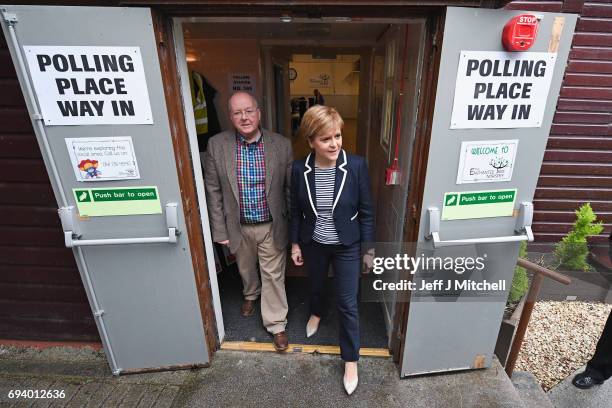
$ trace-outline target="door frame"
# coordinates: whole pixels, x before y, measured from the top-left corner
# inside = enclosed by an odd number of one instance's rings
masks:
[[[405,242],[417,242],[420,225],[420,219],[427,167],[436,94],[446,8],[444,10],[429,17],[426,22],[426,43],[423,50],[423,64],[419,92],[419,99],[417,107],[417,125],[411,167],[410,187],[406,203],[406,215],[404,219],[403,238]],[[402,369],[404,348],[407,335],[406,331],[408,319],[410,294],[408,292],[406,301],[397,303],[394,317],[393,334],[391,341],[391,350],[394,362],[399,365],[400,373]],[[413,275],[406,273],[398,278],[412,280]]]
[[[275,68],[280,66],[283,71],[288,71],[289,67],[288,61],[285,60],[284,56],[276,53],[273,48],[262,47],[261,54],[263,68],[262,75],[264,81],[262,98],[264,102],[264,112],[266,127],[273,131],[284,135],[291,125],[290,117],[287,115],[283,115],[283,119],[282,128],[278,129],[278,113],[276,109],[279,105],[277,99],[277,86],[275,74]],[[285,97],[290,95],[290,84],[288,75],[283,78],[282,90]],[[288,113],[283,110],[283,114]]]
[[[151,8],[152,18],[168,114],[168,118],[174,152],[188,238],[191,250],[195,281],[203,323],[205,336],[210,360],[220,344],[218,331],[223,329],[223,325],[218,326],[215,317],[214,296],[211,287],[212,281],[216,281],[216,275],[212,275],[208,272],[214,269],[214,256],[212,269],[207,265],[208,255],[205,251],[205,241],[203,227],[209,225],[201,223],[201,212],[196,208],[199,198],[194,175],[195,170],[190,151],[191,143],[186,127],[186,120],[184,112],[180,78],[177,63],[172,20],[158,10]]]
[[[405,242],[415,242],[417,238],[428,154],[440,56],[445,6],[426,9],[414,9],[398,18],[394,10],[385,11],[383,17],[361,18],[354,24],[381,22],[401,24],[412,18],[425,18],[427,27],[426,42],[424,46],[423,67],[419,89],[419,96],[415,142],[413,152],[409,194],[406,200],[406,213],[403,237]],[[169,50],[163,59],[160,50],[160,63],[165,66],[163,73],[169,76],[169,86],[165,85],[170,120],[175,129],[181,135],[173,135],[173,139],[180,139],[180,150],[176,150],[178,174],[187,173],[180,168],[182,163],[192,163],[195,168],[200,161],[195,133],[195,125],[192,130],[187,123],[189,118],[190,93],[181,92],[180,66],[177,62],[176,38],[179,32],[182,42],[182,22],[247,22],[256,23],[279,22],[279,18],[273,16],[251,17],[235,17],[228,8],[226,16],[212,17],[185,17],[185,12],[171,11],[165,15],[160,12],[154,12],[158,17],[156,27],[163,32],[158,38],[158,48]],[[215,322],[219,334],[215,334],[215,341],[223,338],[223,321],[216,275],[208,274],[214,261],[207,211],[202,211],[198,214],[190,211],[186,216],[192,223],[198,223],[202,251],[194,252],[194,257],[204,254],[205,247],[208,263],[206,273],[210,286],[198,282],[199,303],[214,309],[214,311],[204,308],[206,334],[215,331],[206,325]],[[409,306],[408,302],[398,302],[395,314],[390,348],[393,355],[393,360],[401,366],[404,347]],[[196,202],[206,205],[201,167],[195,171],[190,165],[188,178],[181,177],[181,188],[186,184],[191,195],[184,208],[191,208]],[[294,18],[294,22],[336,22],[331,16],[328,21],[324,19]],[[342,15],[351,15],[351,7],[344,5]],[[184,109],[181,113],[178,101],[182,102]],[[216,351],[218,346],[209,348]]]
[[[191,203],[198,203],[198,210],[191,214],[201,226],[201,235],[204,241],[199,248],[203,250],[208,271],[214,271],[214,273],[208,273],[208,288],[210,292],[208,299],[211,300],[216,328],[216,338],[219,346],[224,339],[225,331],[215,264],[214,248],[208,215],[208,211],[200,211],[200,208],[207,208],[202,165],[203,158],[199,152],[195,120],[192,104],[188,69],[187,65],[182,26],[184,19],[180,18],[172,18],[173,55],[175,59],[173,66],[177,69],[176,73],[179,87],[177,90],[182,112],[181,125],[186,133],[188,147],[187,156],[183,162],[192,164],[192,174],[190,175],[195,192],[196,199]],[[198,290],[202,285],[198,284]]]

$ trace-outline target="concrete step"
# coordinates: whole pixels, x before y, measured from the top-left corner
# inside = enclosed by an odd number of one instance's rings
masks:
[[[498,361],[494,360],[492,368],[422,376],[400,379],[397,368],[391,359],[377,358],[361,358],[359,364],[359,386],[353,395],[347,396],[342,386],[343,363],[338,356],[301,354],[281,355],[273,353],[229,352],[217,352],[211,368],[201,370],[201,375],[195,383],[197,391],[184,401],[186,407],[202,407],[210,396],[214,396],[213,406],[230,406],[253,407],[263,406],[278,407],[401,407],[426,408],[485,407],[489,408],[500,407],[525,408],[520,397]],[[248,399],[242,393],[235,393],[238,389],[247,391]]]
[[[129,375],[112,377],[103,353],[90,353],[84,357],[65,349],[48,350],[42,352],[0,348],[0,405],[15,403],[6,397],[10,389],[37,389],[44,388],[64,390],[65,398],[52,400],[54,406],[84,406],[95,403],[101,407],[133,406],[124,402],[146,398],[148,406],[156,408],[177,407],[337,407],[405,407],[424,408],[485,407],[524,408],[521,398],[497,360],[491,368],[399,379],[398,369],[390,358],[361,357],[359,364],[359,386],[353,395],[347,397],[342,385],[343,364],[338,356],[300,353],[282,354],[266,352],[247,352],[222,350],[215,353],[210,367],[196,370]],[[34,401],[20,401],[29,405]]]
[[[526,408],[554,408],[552,403],[538,382],[536,378],[532,373],[523,371],[515,371],[512,376],[512,382],[523,402]]]

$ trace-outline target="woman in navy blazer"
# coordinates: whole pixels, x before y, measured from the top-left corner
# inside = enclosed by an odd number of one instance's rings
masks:
[[[343,120],[335,109],[327,106],[316,105],[305,112],[297,137],[305,137],[313,151],[306,158],[293,163],[291,185],[291,211],[290,238],[292,243],[291,256],[296,265],[306,265],[310,284],[310,309],[311,315],[306,327],[307,338],[315,334],[325,309],[325,287],[328,268],[331,262],[334,267],[336,300],[340,318],[340,328],[339,341],[342,358],[345,362],[344,386],[349,396],[358,384],[357,365],[360,349],[358,303],[357,298],[360,270],[361,248],[362,242],[374,243],[374,220],[367,166],[364,158],[347,153],[341,149]]]

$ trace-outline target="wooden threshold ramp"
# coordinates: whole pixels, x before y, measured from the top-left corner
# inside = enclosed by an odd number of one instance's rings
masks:
[[[272,343],[233,341],[224,341],[221,345],[221,350],[246,351],[271,352],[276,352]],[[283,353],[299,353],[322,354],[340,354],[340,350],[339,346],[331,345],[316,345],[294,344],[290,343],[288,350]],[[389,350],[385,348],[360,348],[360,356],[365,357],[380,357],[387,358],[391,356]]]

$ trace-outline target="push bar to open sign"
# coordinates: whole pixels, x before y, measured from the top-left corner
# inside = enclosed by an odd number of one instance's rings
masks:
[[[521,234],[517,235],[494,237],[488,237],[453,240],[441,240],[439,235],[440,223],[440,212],[438,208],[434,207],[427,208],[429,224],[425,239],[433,241],[434,248],[440,248],[445,247],[478,244],[503,243],[525,241],[532,242],[534,238],[531,226],[533,215],[533,205],[529,202],[523,202],[520,206],[519,214],[514,231]]]
[[[166,206],[166,220],[168,231],[168,235],[159,237],[118,238],[116,238],[82,240],[74,206],[63,207],[58,210],[60,217],[64,234],[66,247],[89,246],[121,245],[134,244],[168,243],[172,244],[177,243],[177,237],[180,233],[178,229],[178,215],[176,203],[168,203]]]

